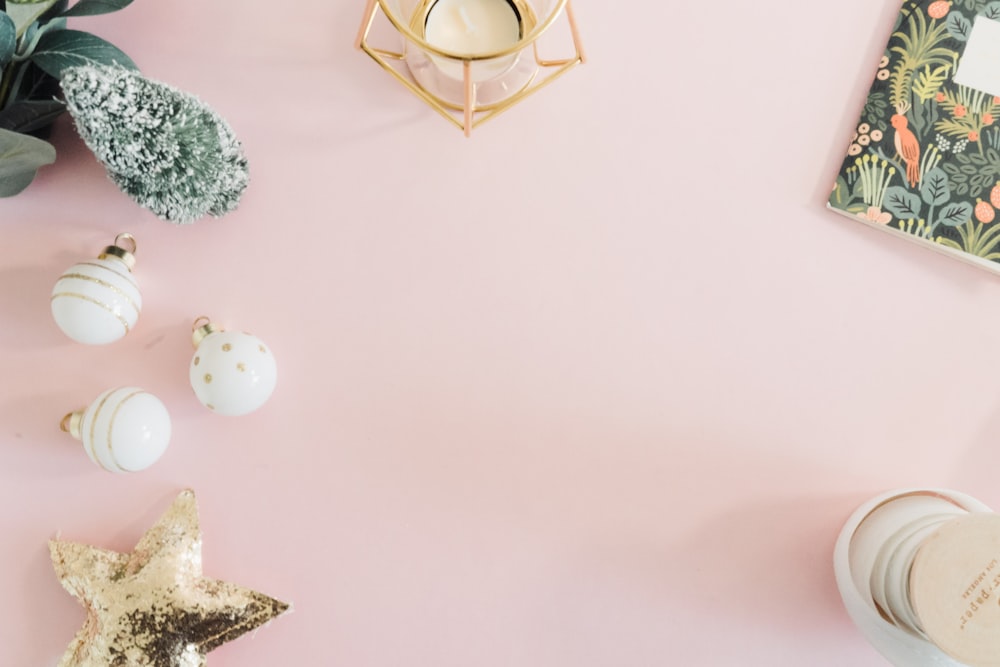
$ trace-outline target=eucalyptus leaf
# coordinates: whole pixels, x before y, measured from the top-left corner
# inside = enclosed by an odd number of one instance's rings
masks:
[[[117,11],[131,4],[134,0],[81,0],[60,15],[67,17],[76,16],[86,16],[110,13]]]
[[[49,125],[66,110],[66,105],[61,100],[22,100],[12,104],[0,112],[0,129],[23,133],[33,132]]]
[[[23,190],[32,182],[39,167],[55,162],[56,152],[53,146],[49,143],[28,135],[0,129],[0,197],[14,196]]]
[[[44,0],[40,2],[27,3],[21,2],[9,2],[6,9],[6,13],[13,20],[16,30],[16,36],[21,37],[30,25],[41,18],[48,10],[60,0]]]
[[[56,2],[51,5],[39,19],[39,23],[44,24],[59,16],[62,12],[66,10],[68,5],[68,0],[56,0]]]
[[[138,69],[134,62],[123,52],[111,43],[87,32],[67,29],[48,32],[41,37],[31,57],[32,62],[44,71],[52,76],[59,78],[64,70],[70,67],[95,64],[104,65],[117,65],[133,70]]]
[[[6,13],[0,13],[0,68],[10,62],[15,52],[17,39],[16,29],[13,21]]]

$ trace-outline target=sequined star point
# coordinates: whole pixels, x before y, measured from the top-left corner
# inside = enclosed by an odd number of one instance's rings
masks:
[[[207,652],[256,628],[286,611],[289,605],[252,590],[202,576],[201,541],[195,497],[192,491],[183,491],[154,526],[148,530],[131,553],[120,553],[66,541],[51,541],[50,550],[55,571],[65,589],[75,596],[87,610],[87,619],[59,663],[59,667],[205,667]]]

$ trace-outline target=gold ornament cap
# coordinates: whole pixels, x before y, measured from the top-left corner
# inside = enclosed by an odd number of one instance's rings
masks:
[[[130,233],[120,233],[115,237],[114,244],[106,247],[98,257],[100,259],[114,258],[122,262],[128,269],[131,272],[135,265],[136,261],[134,256],[137,248],[136,240]]]
[[[85,410],[81,409],[64,416],[60,424],[60,430],[69,434],[73,437],[78,440],[82,439],[82,423]]]
[[[194,322],[192,326],[192,339],[193,345],[196,349],[204,339],[213,333],[225,331],[221,326],[211,322],[210,318],[206,316],[200,316]]]
[[[1000,667],[1000,514],[981,512],[961,516],[949,521],[931,535],[920,547],[914,559],[909,578],[910,600],[922,629],[929,639],[944,652],[970,667]]]

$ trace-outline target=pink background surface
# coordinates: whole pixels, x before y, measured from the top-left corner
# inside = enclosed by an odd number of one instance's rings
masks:
[[[997,362],[998,278],[827,212],[822,208],[898,6],[894,1],[766,5],[742,2],[621,4],[576,0],[576,12],[591,62],[466,140],[352,47],[364,3],[142,0],[116,15],[77,20],[130,53],[148,75],[197,94],[228,118],[245,145],[254,179],[237,213],[177,228],[139,209],[113,186],[64,118],[54,138],[60,156],[23,195],[0,203],[0,446],[0,665],[55,665],[84,614],[52,575],[45,543],[54,536],[129,550],[180,489],[195,488],[202,509],[205,572],[294,602],[295,613],[210,654],[212,667],[282,665],[517,667],[637,665],[884,665],[845,616],[834,583],[830,557],[837,532],[854,507],[882,490],[907,486],[955,487],[1000,508]],[[95,254],[121,230],[134,233],[144,308],[136,330],[116,345],[90,349],[63,338],[49,316],[49,291],[63,269]],[[116,477],[90,464],[80,446],[57,428],[62,415],[118,385],[139,385],[163,398],[173,416],[174,438],[164,459],[144,473]],[[187,384],[191,322],[201,314],[264,338],[279,359],[279,388],[264,409],[243,418],[221,418],[200,407]]]

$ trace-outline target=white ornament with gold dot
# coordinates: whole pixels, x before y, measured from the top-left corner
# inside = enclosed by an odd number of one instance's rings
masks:
[[[63,273],[54,286],[51,297],[51,311],[58,326],[67,336],[80,343],[96,345],[111,343],[121,338],[135,326],[141,309],[141,296],[132,272],[135,262],[136,243],[133,236],[124,232],[115,238],[114,245],[106,247],[96,259],[76,264]]]
[[[110,472],[135,472],[149,467],[159,459],[167,448],[171,434],[171,421],[166,406],[155,396],[137,387],[123,387],[104,391],[89,407],[64,416],[60,428],[82,441],[85,451],[93,462]]]
[[[276,384],[277,372],[275,360],[269,348],[258,338],[248,333],[225,331],[205,317],[200,317],[194,322],[192,339],[196,350],[189,369],[189,378],[195,394],[201,403],[217,414],[232,416],[244,415],[261,407],[270,397]]]

